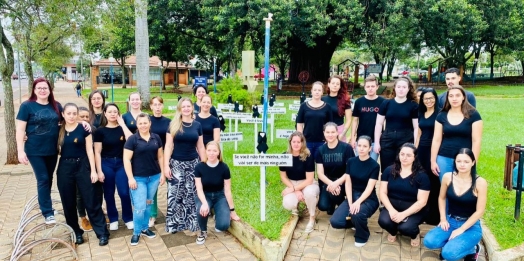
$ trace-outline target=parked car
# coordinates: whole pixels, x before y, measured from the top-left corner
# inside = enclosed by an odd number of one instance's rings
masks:
[[[26,74],[22,74],[20,77],[20,79],[27,79],[27,75]]]
[[[14,80],[17,80],[18,79],[18,75],[17,74],[13,74],[11,78]]]

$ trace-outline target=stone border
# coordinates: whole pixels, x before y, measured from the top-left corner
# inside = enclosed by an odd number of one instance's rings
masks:
[[[524,244],[508,249],[501,251],[501,246],[497,243],[496,239],[489,228],[481,222],[483,233],[483,240],[486,247],[486,251],[489,261],[524,261]]]
[[[299,220],[299,217],[292,215],[288,222],[284,224],[278,241],[272,241],[266,238],[248,224],[242,221],[237,222],[233,221],[228,231],[234,236],[248,249],[257,257],[264,261],[280,261],[284,260],[287,251],[290,245],[291,240],[293,236],[293,232]]]

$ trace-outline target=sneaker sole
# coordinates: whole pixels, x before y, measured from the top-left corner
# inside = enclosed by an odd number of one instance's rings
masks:
[[[45,224],[49,225],[54,224],[56,224],[56,221],[46,221]]]
[[[131,246],[135,246],[138,245],[138,242],[134,243],[130,243]]]
[[[147,235],[142,233],[141,236],[143,236],[151,239],[156,237],[156,233],[154,236],[149,236]]]
[[[196,241],[196,244],[201,245],[203,245],[205,242],[205,240],[203,241],[199,242],[201,241]]]

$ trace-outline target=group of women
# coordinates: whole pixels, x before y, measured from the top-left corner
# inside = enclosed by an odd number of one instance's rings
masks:
[[[293,155],[293,167],[280,167],[281,179],[286,187],[283,191],[283,206],[294,214],[298,214],[298,202],[304,201],[309,211],[310,219],[304,232],[310,232],[314,229],[316,207],[332,216],[330,222],[334,228],[355,228],[355,246],[363,246],[370,237],[367,221],[381,205],[378,224],[389,233],[387,239],[393,243],[399,233],[411,237],[411,246],[420,246],[419,225],[424,222],[438,226],[429,232],[424,239],[425,246],[432,249],[442,248],[442,259],[456,260],[464,257],[468,260],[476,260],[480,247],[481,231],[479,221],[484,212],[486,202],[487,182],[476,174],[476,160],[480,152],[482,122],[479,112],[468,102],[464,88],[458,85],[449,86],[444,108],[438,108],[438,97],[434,88],[419,88],[416,93],[411,79],[403,76],[395,81],[391,100],[377,96],[378,83],[374,76],[366,77],[364,88],[367,94],[356,100],[352,113],[345,84],[340,77],[334,76],[327,82],[328,95],[322,97],[323,85],[320,81],[313,84],[311,100],[302,104],[297,115],[297,131],[290,136],[287,153]],[[345,144],[346,133],[350,127],[352,122],[350,144]],[[378,196],[374,189],[381,173]],[[380,153],[380,166],[376,161]],[[318,181],[314,179],[316,170]]]
[[[231,219],[240,220],[235,211],[231,191],[230,172],[228,166],[223,162],[219,144],[220,136],[218,120],[212,113],[214,107],[205,87],[201,86],[196,88],[197,101],[194,106],[190,99],[184,98],[179,101],[176,114],[172,120],[162,116],[163,100],[160,96],[150,99],[151,116],[141,111],[142,100],[138,92],[129,95],[129,111],[122,115],[116,103],[106,103],[101,91],[93,91],[89,96],[89,108],[79,108],[73,103],[68,103],[63,106],[55,100],[50,83],[42,77],[34,81],[30,98],[21,105],[17,118],[16,136],[20,163],[31,164],[37,180],[39,206],[47,224],[56,223],[51,197],[51,186],[57,160],[60,155],[57,171],[57,184],[67,224],[75,231],[77,244],[82,244],[84,231],[94,230],[101,246],[108,244],[110,230],[117,230],[119,226],[119,216],[115,199],[115,189],[119,194],[121,205],[121,218],[128,229],[133,230],[131,245],[138,245],[141,235],[152,239],[157,235],[148,228],[153,226],[157,215],[157,186],[167,183],[166,231],[173,233],[184,230],[201,231],[197,239],[197,244],[203,244],[207,236],[207,220],[213,208],[216,219],[216,232],[227,231]],[[82,229],[78,222],[77,208],[80,217],[89,216],[89,221],[87,225],[82,218]],[[107,221],[102,208],[104,198],[107,211]]]

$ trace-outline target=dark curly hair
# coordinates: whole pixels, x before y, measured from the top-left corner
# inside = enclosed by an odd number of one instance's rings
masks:
[[[399,157],[400,151],[404,148],[409,148],[413,150],[414,156],[414,161],[411,168],[412,173],[410,175],[411,177],[410,182],[411,186],[417,175],[424,171],[422,166],[418,158],[418,151],[414,144],[412,143],[404,143],[400,148],[395,160],[392,171],[392,175],[395,180],[399,175],[400,177],[401,167],[401,163]]]

